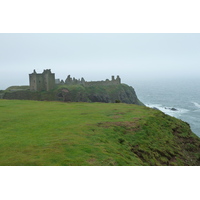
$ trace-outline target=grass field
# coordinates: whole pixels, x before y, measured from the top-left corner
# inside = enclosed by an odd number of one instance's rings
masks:
[[[0,100],[0,165],[7,166],[24,166],[28,165],[35,166],[58,166],[62,165],[73,166],[91,165],[95,166],[108,165],[196,165],[200,157],[199,152],[200,143],[198,137],[191,132],[189,126],[181,121],[163,114],[159,111],[131,104],[112,103],[71,103],[38,101],[13,100]],[[182,139],[190,141],[188,144],[183,142]]]

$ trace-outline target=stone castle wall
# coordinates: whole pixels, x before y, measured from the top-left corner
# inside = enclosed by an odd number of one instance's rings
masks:
[[[87,87],[88,86],[100,86],[98,85],[102,86],[117,85],[121,83],[119,80],[108,80],[108,79],[104,81],[97,81],[85,82],[85,86]]]
[[[103,86],[116,85],[121,84],[121,80],[119,76],[117,76],[116,80],[113,75],[111,80],[107,79],[104,81],[97,81],[85,82],[85,86],[87,87],[88,86],[97,86],[102,85]]]
[[[55,79],[55,74],[50,72],[52,71],[49,69],[46,70],[44,70],[43,73],[36,73],[35,69],[32,74],[29,74],[30,90],[35,91],[48,91],[54,88],[56,84],[63,85],[82,85],[86,87],[95,86],[103,86],[116,85],[121,84],[121,80],[119,76],[115,79],[113,75],[111,79],[112,80],[107,79],[104,81],[92,81],[88,82],[83,79],[85,78],[78,79],[69,77],[71,76],[69,74],[65,81],[57,79]]]
[[[50,72],[52,71],[49,69],[45,70],[44,69],[43,73],[39,74],[34,70],[35,71],[31,74],[29,74],[30,90],[35,91],[44,91],[42,90],[48,91],[54,88],[55,86],[55,74]]]
[[[86,87],[93,86],[104,85],[102,86],[112,85],[116,85],[121,84],[121,80],[119,76],[117,76],[116,80],[113,75],[111,80],[107,79],[104,81],[92,81],[88,82],[84,80],[84,78],[79,79],[71,78],[69,74],[68,76],[65,81],[66,82],[62,81],[58,81],[58,79],[56,80],[57,84],[73,85],[82,85]]]

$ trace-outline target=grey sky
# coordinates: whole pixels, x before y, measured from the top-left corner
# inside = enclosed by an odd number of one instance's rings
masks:
[[[200,34],[158,34],[147,34],[125,33],[119,34],[115,33],[101,34],[94,33],[88,34],[84,33],[70,34],[71,33],[52,34],[48,33],[40,34],[27,34],[23,33],[15,34],[14,33],[6,34],[0,33],[0,89],[5,89],[12,85],[29,85],[28,73],[32,73],[34,68],[39,74],[45,69],[51,69],[56,74],[56,78],[65,79],[69,74],[73,77],[79,78],[83,77],[87,80],[104,80],[112,75],[120,75],[123,83],[131,84],[135,81],[149,80],[154,79],[185,78],[198,78],[200,74]]]

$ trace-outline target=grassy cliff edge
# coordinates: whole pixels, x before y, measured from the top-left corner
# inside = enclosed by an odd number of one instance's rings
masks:
[[[188,124],[178,119],[169,116],[157,110],[151,109],[144,106],[138,106],[133,104],[113,103],[71,103],[44,101],[4,100],[0,100],[0,147],[0,165],[7,166],[12,165],[16,166],[21,165],[34,165],[41,166],[68,165],[76,166],[85,165],[102,166],[109,165],[122,166],[169,165],[200,165],[200,138],[192,133]]]

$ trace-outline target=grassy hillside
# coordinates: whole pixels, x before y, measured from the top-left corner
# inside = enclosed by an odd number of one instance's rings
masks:
[[[22,86],[11,86],[6,89],[7,90],[14,91],[17,90],[15,91],[20,90],[29,90],[30,88],[30,86],[24,85]]]
[[[43,100],[54,101],[77,102],[96,102],[113,103],[117,101],[120,102],[140,105],[144,105],[138,100],[136,93],[132,87],[125,84],[118,84],[120,85],[102,86],[95,86],[85,87],[81,85],[57,85],[55,89],[48,91],[39,91],[41,92],[35,91],[31,91],[26,88],[29,86],[12,86],[8,88],[7,89],[1,96],[0,98],[9,99],[33,100]]]
[[[191,132],[188,124],[166,115],[159,111],[145,107],[131,104],[113,103],[73,103],[17,100],[0,100],[0,165],[37,165],[41,166],[66,165],[105,165],[138,165],[200,165],[200,138]]]

